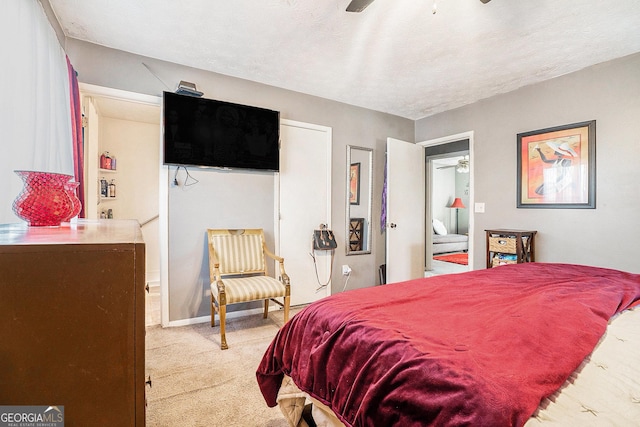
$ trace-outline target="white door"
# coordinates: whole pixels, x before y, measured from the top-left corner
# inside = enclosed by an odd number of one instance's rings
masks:
[[[313,230],[318,228],[321,223],[330,225],[331,199],[331,128],[281,119],[280,136],[281,142],[280,159],[279,187],[276,192],[279,202],[278,222],[279,232],[278,254],[285,258],[285,269],[291,281],[291,305],[307,304],[330,294],[331,288],[330,280],[331,258],[329,251],[314,253],[317,267],[317,278],[311,247]],[[325,288],[319,286],[329,283]]]
[[[423,146],[399,140],[388,138],[387,143],[387,213],[386,236],[386,283],[391,283],[424,277],[425,257],[425,160]]]

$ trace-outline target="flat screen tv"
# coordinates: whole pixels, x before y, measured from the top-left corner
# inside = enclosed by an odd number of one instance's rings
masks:
[[[279,171],[279,112],[256,107],[168,92],[164,92],[163,100],[164,128],[164,164],[169,165],[214,167],[219,168]]]

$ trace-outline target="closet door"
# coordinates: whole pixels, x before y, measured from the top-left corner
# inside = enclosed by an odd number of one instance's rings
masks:
[[[285,268],[291,280],[291,305],[307,304],[331,294],[331,251],[312,251],[311,241],[313,232],[321,224],[326,224],[331,228],[331,128],[287,120],[281,120],[281,131],[280,170],[279,177],[276,181],[276,198],[277,202],[276,222],[279,238],[278,254],[285,258]],[[339,246],[337,250],[345,250]]]

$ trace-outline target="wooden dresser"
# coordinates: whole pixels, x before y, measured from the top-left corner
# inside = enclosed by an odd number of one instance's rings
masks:
[[[138,222],[134,220],[81,220],[76,224],[57,227],[28,227],[24,224],[0,225],[0,388],[0,404],[5,405],[64,405],[65,426],[145,426],[145,248]]]

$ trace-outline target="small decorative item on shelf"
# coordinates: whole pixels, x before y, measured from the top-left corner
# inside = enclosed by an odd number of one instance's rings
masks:
[[[108,181],[103,177],[102,177],[100,181],[100,196],[104,198],[104,197],[108,197],[109,195]]]
[[[116,170],[116,158],[112,155],[110,155],[108,151],[105,151],[100,157],[100,169],[112,170]]]
[[[115,180],[107,181],[103,176],[100,180],[100,196],[102,199],[109,198],[116,198],[116,187]]]
[[[28,222],[30,226],[59,226],[63,220],[67,219],[74,209],[74,204],[65,187],[65,185],[74,177],[70,175],[36,171],[15,170],[15,173],[22,178],[24,185],[23,189],[13,203],[13,209],[16,215]]]
[[[63,220],[63,222],[68,222],[79,214],[82,209],[82,205],[80,200],[77,196],[77,189],[81,183],[75,181],[71,181],[66,183],[64,187],[67,193],[73,204],[73,208],[71,212],[66,219]]]

